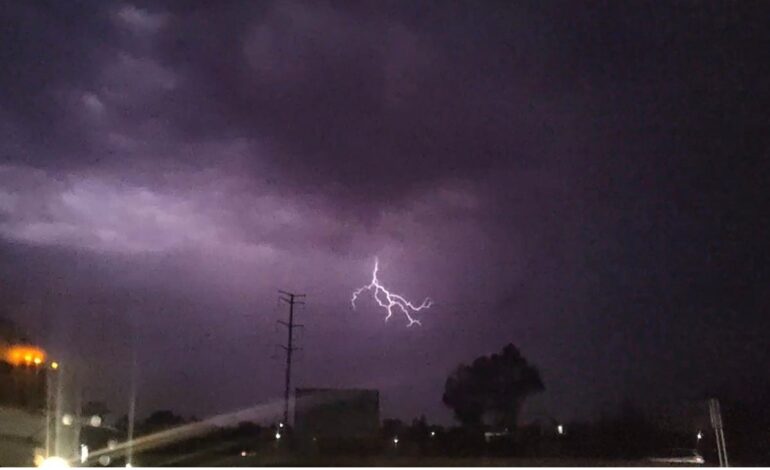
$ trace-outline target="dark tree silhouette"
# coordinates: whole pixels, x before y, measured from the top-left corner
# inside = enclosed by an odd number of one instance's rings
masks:
[[[174,427],[184,423],[185,421],[182,417],[175,414],[169,410],[160,410],[154,412],[142,422],[141,426],[142,433],[149,433]]]
[[[83,416],[88,417],[96,415],[104,418],[110,414],[110,410],[104,402],[100,401],[89,401],[82,406],[82,410],[81,412]]]
[[[115,424],[115,428],[124,433],[127,432],[129,426],[128,425],[128,415],[125,414],[116,420]]]
[[[470,366],[462,364],[447,379],[443,396],[443,403],[454,411],[455,417],[465,426],[472,427],[488,424],[500,427],[515,427],[518,414],[525,399],[530,395],[544,391],[544,386],[537,368],[529,364],[513,344],[507,344],[501,353],[477,358]]]

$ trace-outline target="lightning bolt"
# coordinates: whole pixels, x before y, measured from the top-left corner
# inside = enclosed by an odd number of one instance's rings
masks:
[[[416,306],[400,295],[389,292],[379,281],[377,275],[379,267],[377,258],[375,258],[375,263],[371,282],[354,291],[351,299],[351,303],[354,309],[356,308],[356,301],[362,292],[374,290],[373,296],[378,305],[386,309],[388,313],[385,319],[386,321],[390,319],[393,313],[393,308],[396,307],[404,313],[409,322],[407,326],[410,327],[415,324],[422,326],[421,322],[413,318],[409,312],[417,312],[421,310],[431,308],[432,300],[426,297],[422,304]]]

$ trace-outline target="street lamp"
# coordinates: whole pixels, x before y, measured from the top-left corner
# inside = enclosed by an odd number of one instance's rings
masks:
[[[47,458],[41,463],[40,468],[47,469],[62,469],[69,468],[70,466],[68,461],[60,457],[56,456],[52,456]]]

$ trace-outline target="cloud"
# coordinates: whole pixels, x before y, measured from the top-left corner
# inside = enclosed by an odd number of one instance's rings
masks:
[[[104,110],[104,105],[97,95],[90,93],[85,93],[82,98],[83,105],[87,108],[88,111],[97,116],[101,115]]]
[[[407,365],[414,357],[442,356],[443,367],[515,338],[544,360],[564,383],[590,382],[575,376],[575,363],[589,363],[623,383],[624,373],[606,359],[631,355],[622,341],[604,342],[625,330],[647,331],[648,321],[675,333],[718,321],[720,310],[761,311],[760,283],[749,281],[725,295],[723,285],[760,279],[752,261],[767,252],[760,206],[767,146],[763,33],[767,28],[749,19],[766,17],[744,5],[702,16],[682,7],[596,7],[513,3],[438,3],[428,8],[420,2],[100,2],[67,3],[9,2],[0,21],[3,67],[0,74],[0,246],[8,258],[0,294],[23,297],[39,289],[58,289],[86,303],[98,291],[109,311],[130,303],[132,315],[163,319],[162,333],[195,317],[205,326],[246,327],[219,311],[264,309],[278,287],[307,290],[318,306],[316,347],[341,360],[325,366],[344,377],[350,370],[342,359],[378,356],[381,365],[396,355]],[[374,255],[380,256],[387,284],[412,297],[429,295],[438,301],[417,337],[382,327],[380,312],[344,310],[351,289],[367,281]],[[697,349],[715,342],[703,331],[687,344],[652,335],[643,339],[648,350]],[[336,348],[341,330],[360,334],[353,345]]]
[[[391,240],[434,238],[436,229],[449,223],[456,227],[445,234],[453,233],[478,214],[478,199],[469,188],[450,184],[428,191],[414,202],[376,217],[376,224],[368,228],[357,224],[354,218],[342,217],[326,201],[272,193],[269,186],[260,190],[251,180],[217,170],[191,170],[168,173],[163,184],[149,186],[97,172],[46,172],[22,166],[5,166],[0,169],[0,232],[6,239],[35,244],[67,246],[108,253],[154,253],[191,251],[215,257],[225,255],[234,257],[251,252],[267,255],[282,253],[293,256],[314,251],[329,251],[340,256],[352,254],[370,256],[365,246],[372,243],[386,245]]]
[[[4,167],[0,173],[5,189],[2,193],[2,222],[0,230],[6,238],[35,244],[72,246],[101,252],[133,253],[162,252],[173,250],[223,251],[227,249],[249,251],[247,244],[231,226],[223,225],[226,220],[235,220],[236,216],[228,212],[241,209],[225,205],[222,193],[214,189],[202,190],[181,190],[173,188],[151,188],[124,183],[115,177],[72,173],[49,176],[25,167]],[[277,218],[271,213],[281,214],[281,209],[273,207],[273,202],[255,197],[250,201],[259,207],[266,223]],[[35,189],[12,182],[36,180]],[[261,247],[256,239],[251,245],[255,248]],[[190,175],[177,175],[178,178],[195,178]]]
[[[158,13],[151,13],[147,11],[130,4],[125,4],[117,11],[116,16],[121,23],[135,32],[139,34],[156,33],[164,24],[166,19],[165,15]]]
[[[436,24],[446,12],[439,10],[416,22],[410,15],[410,7],[395,15],[375,4],[349,9],[325,3],[296,1],[253,4],[236,8],[231,5],[163,5],[152,10],[132,4],[105,3],[96,20],[103,27],[107,17],[119,23],[106,42],[90,42],[92,32],[74,31],[77,48],[92,52],[78,57],[80,74],[64,81],[51,71],[52,83],[27,94],[47,103],[45,112],[58,114],[36,124],[46,137],[43,141],[9,130],[3,144],[16,162],[44,166],[133,168],[151,167],[158,160],[201,169],[230,156],[182,151],[185,147],[230,141],[246,142],[250,148],[240,153],[241,169],[256,178],[280,179],[281,187],[333,200],[339,209],[370,218],[369,204],[383,207],[403,201],[448,178],[472,179],[513,166],[527,166],[550,155],[541,153],[542,143],[551,138],[542,121],[565,128],[576,123],[556,94],[543,95],[522,79],[516,65],[499,59],[507,54],[507,46],[490,38],[475,38],[463,47],[450,41]],[[151,34],[147,41],[121,35],[121,28]],[[19,112],[36,121],[39,115],[20,108]],[[41,44],[56,40],[38,31]],[[81,116],[84,107],[98,122]],[[530,31],[525,28],[516,35],[526,38]],[[21,69],[30,64],[19,57]],[[11,149],[24,144],[24,153]]]
[[[494,37],[453,40],[444,28],[467,28],[469,24],[444,17],[468,18],[460,12],[438,8],[422,18],[410,5],[390,11],[376,2],[347,9],[331,3],[299,2],[182,5],[171,2],[149,10],[107,3],[89,34],[75,30],[76,49],[93,51],[78,57],[79,72],[66,81],[46,69],[53,82],[25,92],[53,117],[45,119],[19,105],[16,109],[35,123],[32,128],[11,115],[0,122],[9,128],[4,152],[20,139],[12,129],[20,125],[31,135],[45,135],[45,144],[23,141],[0,176],[0,236],[18,253],[46,253],[41,286],[56,286],[81,302],[100,296],[105,310],[125,312],[126,319],[146,327],[138,335],[156,348],[168,341],[166,332],[173,331],[177,348],[186,348],[196,320],[204,331],[220,326],[228,329],[220,341],[228,344],[257,323],[257,341],[272,343],[274,289],[293,289],[310,294],[313,315],[308,320],[312,350],[325,351],[308,369],[328,371],[309,379],[357,385],[376,369],[391,373],[418,357],[434,354],[443,357],[440,368],[491,343],[479,334],[484,328],[508,336],[503,329],[488,328],[497,312],[476,306],[475,298],[500,298],[544,255],[524,226],[540,222],[529,191],[542,187],[539,177],[523,178],[513,169],[540,161],[535,144],[547,138],[541,123],[547,118],[565,127],[575,119],[565,112],[558,93],[544,96],[498,61],[508,48]],[[372,257],[380,256],[383,280],[408,297],[432,296],[439,303],[423,318],[424,330],[404,337],[403,325],[384,324],[382,312],[368,304],[353,312],[348,308],[351,290],[370,279]],[[163,372],[156,381],[171,380],[179,364],[165,357],[154,366]],[[457,342],[458,331],[471,331],[462,346],[446,354],[443,344]],[[501,214],[499,199],[513,186],[519,198],[504,199],[508,207]],[[509,322],[523,318],[530,310],[520,301]],[[90,36],[102,27],[111,32],[103,44]],[[243,385],[238,392],[249,403],[255,396]],[[236,351],[251,358],[252,342]],[[56,40],[38,31],[40,44]],[[238,320],[234,313],[248,312],[249,322]],[[269,384],[271,376],[262,369],[259,380]],[[80,309],[74,306],[65,313],[77,319]],[[34,271],[38,265],[19,262],[25,270]],[[338,346],[340,331],[351,340]],[[199,358],[189,351],[184,361]],[[489,176],[506,174],[504,182]]]

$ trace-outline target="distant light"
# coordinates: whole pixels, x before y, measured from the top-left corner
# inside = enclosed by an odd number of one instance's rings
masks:
[[[81,444],[80,449],[80,461],[81,463],[85,463],[88,459],[89,453],[89,449],[87,445],[83,444]]]
[[[62,417],[62,424],[66,426],[71,426],[73,423],[73,419],[72,415],[68,414],[64,414]]]
[[[701,440],[703,437],[703,435],[701,431],[698,431],[697,436],[697,440]]]
[[[59,368],[59,363],[57,362],[52,362],[51,364],[51,368],[55,370]]]
[[[111,462],[111,457],[108,455],[103,455],[98,458],[98,463],[103,466],[108,466]]]
[[[430,434],[431,437],[434,437],[436,433],[434,432],[436,431],[431,431]]]
[[[275,434],[275,438],[276,440],[280,440],[281,438],[281,434],[280,432],[276,432]]]
[[[107,447],[109,450],[113,450],[117,447],[118,443],[118,441],[114,439],[110,439],[107,443]]]
[[[559,435],[563,435],[564,433],[564,429],[563,425],[559,424],[558,426],[557,424],[557,432]]]
[[[131,463],[126,463],[125,468],[131,468],[133,467]]]
[[[39,357],[35,357],[33,361],[35,365],[40,365],[42,363],[42,359]]]
[[[16,344],[0,350],[0,359],[14,366],[30,365],[37,358],[39,358],[41,363],[45,362],[46,355],[45,351],[38,347],[32,345]]]
[[[246,457],[247,454],[246,451],[241,451],[240,454],[241,457]]]
[[[64,459],[60,457],[55,456],[51,456],[43,460],[39,468],[54,469],[61,469],[70,467],[69,463]]]
[[[399,438],[398,437],[394,437],[393,440],[394,445],[397,445],[399,441]]]
[[[283,428],[284,427],[284,423],[282,422],[279,423],[279,428]]]
[[[90,426],[95,427],[100,427],[102,423],[102,418],[98,415],[92,415],[89,421]]]

